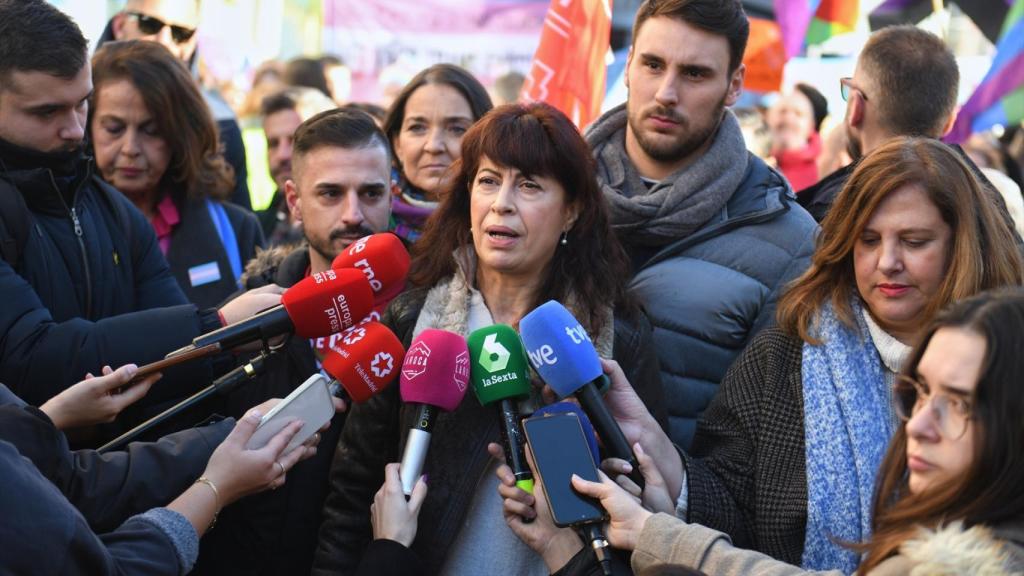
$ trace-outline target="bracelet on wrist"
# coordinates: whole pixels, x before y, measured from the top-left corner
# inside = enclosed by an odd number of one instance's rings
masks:
[[[202,476],[195,481],[196,484],[205,484],[212,490],[215,500],[215,510],[213,516],[209,525],[207,526],[206,531],[208,531],[212,529],[216,523],[220,508],[220,502],[219,491],[214,483],[209,478]]]

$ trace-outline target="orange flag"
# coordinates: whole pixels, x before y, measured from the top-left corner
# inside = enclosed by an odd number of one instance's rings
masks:
[[[520,98],[527,101],[545,101],[565,113],[581,130],[599,116],[605,92],[606,72],[606,56],[609,50],[611,22],[611,0],[552,0],[546,16],[540,42]]]

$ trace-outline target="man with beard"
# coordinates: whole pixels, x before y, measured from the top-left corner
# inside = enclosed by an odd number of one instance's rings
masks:
[[[0,0],[0,257],[0,380],[29,403],[40,405],[90,372],[100,374],[102,366],[152,362],[188,343],[197,336],[281,302],[279,287],[246,294],[220,309],[198,310],[186,300],[159,248],[152,226],[130,201],[96,176],[92,159],[84,154],[85,126],[92,83],[86,42],[75,22],[43,0]],[[153,410],[209,383],[214,375],[210,361],[189,363],[166,371],[164,380],[140,402]]]
[[[779,290],[808,266],[817,226],[797,202],[785,179],[746,149],[738,121],[726,107],[736,103],[744,78],[742,59],[750,27],[739,0],[648,0],[639,7],[633,29],[633,43],[628,57],[626,80],[629,91],[627,103],[604,114],[586,133],[598,165],[598,175],[611,208],[613,226],[632,259],[635,273],[629,286],[645,306],[654,327],[670,422],[670,436],[680,446],[689,450],[697,420],[714,395],[725,371],[752,336],[772,321]]]
[[[959,79],[958,65],[952,52],[939,37],[913,26],[893,26],[878,31],[871,35],[860,54],[852,77],[841,79],[840,89],[847,106],[844,122],[847,138],[847,149],[854,162],[800,192],[799,201],[819,222],[824,218],[835,196],[843,187],[859,159],[874,150],[888,139],[899,136],[918,136],[940,138],[951,129],[954,121]]]
[[[293,219],[285,199],[285,184],[292,176],[292,161],[295,131],[302,122],[313,115],[336,107],[333,101],[318,90],[305,87],[289,87],[266,96],[261,103],[262,124],[267,143],[267,157],[270,174],[276,185],[277,189],[269,206],[257,214],[269,246],[292,244],[302,239],[301,227]]]
[[[243,280],[246,289],[276,284],[287,288],[313,273],[329,270],[334,258],[358,238],[387,230],[390,219],[390,151],[385,135],[367,113],[345,108],[321,112],[302,123],[294,133],[291,179],[285,182],[285,197],[293,218],[302,225],[306,243],[298,247],[277,247],[259,254],[247,267]],[[204,538],[195,574],[255,573],[264,574],[307,574],[311,570],[323,505],[328,489],[328,474],[333,453],[326,449],[288,473],[288,483],[277,490],[256,495],[222,512],[217,529]],[[285,396],[322,367],[319,363],[334,337],[311,341],[292,337],[267,362],[266,374],[235,392],[229,400],[229,415],[241,415],[259,399]],[[345,421],[343,414],[335,417],[321,440],[323,446],[335,446]]]

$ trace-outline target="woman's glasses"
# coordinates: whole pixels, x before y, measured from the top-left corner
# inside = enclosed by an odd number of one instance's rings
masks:
[[[196,28],[188,28],[176,25],[169,25],[157,18],[136,12],[129,12],[128,15],[136,19],[140,31],[145,35],[156,35],[166,26],[170,26],[172,39],[178,44],[182,44],[190,40],[196,32]]]
[[[921,410],[926,408],[931,410],[931,416],[938,425],[942,435],[951,440],[959,439],[966,431],[968,421],[973,417],[973,405],[966,399],[942,392],[931,392],[926,385],[907,375],[899,375],[895,387],[895,406],[897,414],[904,422],[908,421]]]

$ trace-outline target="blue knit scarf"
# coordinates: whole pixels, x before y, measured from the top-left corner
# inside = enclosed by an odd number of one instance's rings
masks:
[[[858,330],[853,331],[839,320],[830,302],[824,307],[819,316],[818,337],[823,343],[817,347],[804,343],[802,355],[802,376],[805,420],[805,447],[808,498],[806,532],[802,568],[814,570],[838,569],[847,574],[853,573],[860,562],[857,554],[834,543],[833,539],[849,542],[864,542],[869,536],[876,474],[895,428],[890,416],[891,392],[885,382],[882,364],[861,313],[859,300],[852,303]]]

